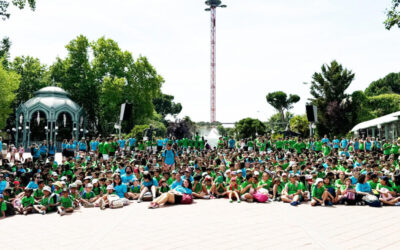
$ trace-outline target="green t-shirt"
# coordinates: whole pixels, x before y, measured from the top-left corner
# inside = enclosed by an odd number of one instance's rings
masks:
[[[329,155],[330,151],[331,153],[331,148],[328,146],[323,146],[323,155],[325,156]]]
[[[391,149],[392,145],[388,143],[385,143],[383,146],[384,153],[383,151],[384,155],[390,155],[391,151]]]
[[[392,154],[398,154],[399,152],[399,146],[396,144],[392,144],[391,151]]]
[[[321,141],[317,141],[314,143],[315,151],[322,151],[322,147],[323,143]]]
[[[33,194],[34,198],[39,199],[44,196],[44,194],[42,190],[38,189],[36,189]]]
[[[368,183],[370,184],[371,188],[371,189],[375,189],[376,190],[378,182],[376,182],[376,183],[371,180],[369,180]]]
[[[259,187],[263,185],[267,185],[266,186],[262,187],[268,190],[271,186],[272,185],[272,181],[273,180],[269,179],[265,181],[263,180],[259,181],[258,186]]]
[[[288,182],[285,187],[286,189],[287,187],[287,191],[289,195],[294,194],[298,191],[298,186],[296,182],[294,183]]]
[[[6,201],[5,203],[4,200],[1,204],[0,211],[6,211],[7,209]]]
[[[50,207],[49,205],[53,205],[54,203],[54,199],[50,197],[52,197],[51,195],[47,197],[43,196],[43,197],[40,202],[40,205],[46,206],[47,207],[47,211],[49,211],[53,209],[54,209],[54,207]]]
[[[381,190],[379,189],[385,188],[389,190],[389,191],[393,191],[393,188],[388,186],[385,186],[380,183],[378,183],[376,189],[377,190]]]
[[[313,188],[312,186],[312,196],[318,199],[322,199],[322,195],[324,192],[325,191],[325,187],[323,187],[319,188],[314,186]]]
[[[69,208],[72,207],[72,200],[69,196],[67,197],[62,196],[60,199],[61,205],[61,206],[65,208]]]
[[[21,203],[24,206],[22,207],[26,207],[34,205],[34,198],[33,196],[27,197],[26,196],[22,198]]]
[[[275,144],[276,148],[277,149],[282,149],[283,147],[283,141],[279,140],[278,141],[277,140]]]

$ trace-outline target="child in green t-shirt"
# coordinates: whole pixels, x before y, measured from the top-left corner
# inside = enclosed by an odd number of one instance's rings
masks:
[[[56,196],[51,196],[51,189],[49,186],[45,186],[42,190],[44,195],[43,196],[39,202],[39,204],[38,205],[34,205],[34,209],[39,213],[45,216],[46,212],[52,211],[56,205],[56,202],[54,198],[52,198]]]
[[[33,192],[32,189],[29,188],[25,188],[25,191],[24,196],[21,200],[21,204],[22,206],[19,211],[22,214],[26,215],[33,212],[33,206],[35,202],[34,198],[32,195]]]
[[[71,198],[70,196],[69,198],[69,192],[67,189],[63,189],[61,195],[62,195],[60,199],[60,205],[58,208],[58,212],[60,215],[61,216],[65,215],[67,213],[71,213],[74,211],[73,206],[73,202]]]
[[[322,178],[318,178],[316,181],[315,185],[313,185],[312,190],[312,197],[311,206],[321,205],[325,204],[326,205],[332,205],[331,201],[334,198],[329,196],[333,196],[325,189],[323,180]]]

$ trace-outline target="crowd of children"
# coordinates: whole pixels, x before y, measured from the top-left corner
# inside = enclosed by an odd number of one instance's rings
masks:
[[[81,207],[119,208],[134,202],[150,201],[149,208],[157,208],[166,204],[190,204],[193,199],[207,199],[226,198],[230,202],[256,202],[279,201],[295,206],[306,202],[312,206],[353,205],[368,205],[372,206],[393,205],[400,206],[400,186],[399,147],[396,141],[391,142],[374,138],[358,139],[335,138],[309,139],[293,138],[273,139],[267,136],[237,141],[228,137],[221,137],[214,148],[202,137],[197,135],[193,138],[175,139],[158,139],[143,146],[144,142],[136,142],[135,138],[124,139],[110,138],[93,138],[90,142],[70,140],[65,140],[61,149],[63,156],[62,162],[55,162],[54,157],[55,150],[49,154],[46,142],[38,146],[39,153],[35,159],[28,158],[21,161],[13,157],[10,162],[3,154],[0,172],[0,219],[16,214],[15,213],[27,215],[33,213],[45,214],[55,212],[63,215]]]

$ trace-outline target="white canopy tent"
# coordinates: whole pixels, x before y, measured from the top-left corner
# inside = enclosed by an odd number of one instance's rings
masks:
[[[364,129],[375,127],[378,127],[378,125],[381,125],[397,121],[399,116],[400,116],[400,111],[399,111],[380,117],[367,121],[358,124],[350,131],[354,132],[359,130]]]
[[[398,111],[387,115],[357,124],[351,131],[358,135],[361,131],[362,136],[371,136],[369,135],[375,136],[384,137],[388,139],[393,139],[400,135],[400,121],[399,119],[400,115],[400,111]]]

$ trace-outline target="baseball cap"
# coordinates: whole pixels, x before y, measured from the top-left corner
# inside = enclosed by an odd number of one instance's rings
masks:
[[[82,181],[80,180],[76,180],[75,183],[77,185],[82,185]]]
[[[113,185],[108,185],[107,188],[107,190],[114,190],[114,189]]]
[[[92,182],[94,184],[98,182],[98,179],[93,179]]]
[[[67,179],[66,175],[65,177],[64,175],[62,178],[61,176],[61,181],[66,181]]]
[[[14,181],[14,185],[19,185],[21,183],[18,181]]]
[[[77,188],[77,184],[75,183],[73,183],[69,185],[69,188]]]
[[[88,188],[92,188],[94,186],[90,183],[89,183],[85,186]]]
[[[43,191],[46,191],[51,192],[51,188],[49,186],[45,186],[43,189]]]

